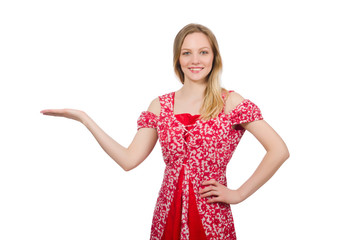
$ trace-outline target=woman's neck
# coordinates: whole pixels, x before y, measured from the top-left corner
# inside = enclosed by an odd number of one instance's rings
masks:
[[[206,83],[202,83],[187,81],[185,81],[181,89],[178,91],[179,95],[181,95],[189,99],[203,99],[205,90],[206,88]]]

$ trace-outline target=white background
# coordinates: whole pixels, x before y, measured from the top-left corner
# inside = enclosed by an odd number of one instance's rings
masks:
[[[148,159],[133,171],[125,172],[105,154],[85,127],[76,121],[40,115],[40,110],[47,108],[75,108],[85,110],[108,134],[127,147],[136,132],[136,122],[139,115],[155,97],[181,88],[172,68],[172,46],[174,37],[183,26],[192,22],[204,24],[214,32],[218,39],[224,63],[222,85],[228,89],[232,89],[259,105],[266,121],[279,133],[288,145],[291,156],[271,180],[243,203],[232,206],[238,239],[255,240],[282,239],[362,239],[361,177],[361,87],[356,86],[362,79],[362,9],[359,1],[324,1],[320,0],[290,1],[119,1],[83,1],[79,0],[49,1],[9,1],[0,2],[0,108],[0,239],[8,240],[19,239],[75,239],[148,239],[154,207],[163,176],[164,165],[158,143]],[[227,175],[230,188],[238,188],[252,173],[266,152],[250,133],[246,133],[229,165]]]

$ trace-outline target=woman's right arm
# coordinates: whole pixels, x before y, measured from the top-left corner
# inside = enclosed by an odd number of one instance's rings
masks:
[[[133,140],[127,149],[114,140],[107,134],[83,111],[72,109],[48,109],[40,111],[45,115],[65,117],[76,120],[84,124],[92,134],[105,152],[119,165],[126,171],[128,171],[136,167],[146,159],[153,149],[157,141],[158,137],[156,129],[152,128],[142,128],[138,130]],[[156,114],[158,114],[157,100],[154,100],[151,104],[148,110]]]

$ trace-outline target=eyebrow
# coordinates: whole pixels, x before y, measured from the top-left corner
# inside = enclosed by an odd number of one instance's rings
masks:
[[[211,49],[208,47],[201,47],[203,48],[199,48],[198,50],[205,49]],[[183,50],[191,50],[193,49],[185,48],[180,49]]]

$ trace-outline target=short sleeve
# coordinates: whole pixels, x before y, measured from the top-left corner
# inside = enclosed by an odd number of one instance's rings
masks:
[[[143,111],[139,117],[137,121],[137,130],[139,130],[141,128],[157,128],[158,116],[155,114],[151,112],[147,111]]]
[[[231,125],[235,125],[254,121],[263,119],[261,112],[258,106],[249,100],[245,99],[230,112],[228,113],[231,123]]]

